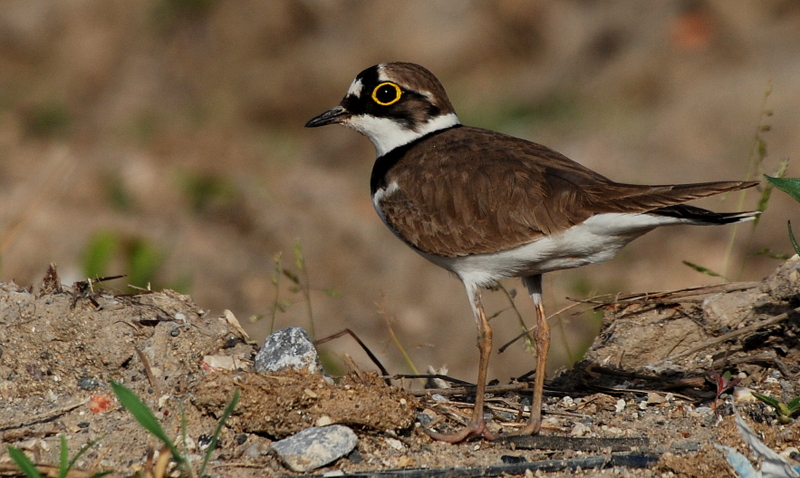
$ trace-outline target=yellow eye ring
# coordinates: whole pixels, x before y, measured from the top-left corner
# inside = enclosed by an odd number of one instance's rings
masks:
[[[376,86],[372,93],[372,98],[378,105],[387,106],[396,103],[401,97],[402,92],[399,86],[390,82],[385,82]],[[394,90],[384,88],[387,87],[392,87]]]

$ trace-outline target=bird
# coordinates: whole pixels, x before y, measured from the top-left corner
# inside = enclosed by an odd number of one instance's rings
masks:
[[[337,124],[353,129],[370,139],[377,152],[370,179],[371,198],[377,214],[392,233],[425,259],[451,272],[463,282],[478,329],[479,364],[473,413],[465,428],[449,434],[424,429],[432,438],[453,444],[475,436],[494,441],[502,436],[489,431],[483,411],[488,366],[492,345],[492,331],[482,304],[481,291],[505,279],[520,277],[533,301],[537,319],[531,333],[537,354],[530,419],[515,435],[539,434],[546,364],[551,333],[542,302],[542,274],[607,261],[629,242],[656,228],[671,225],[720,225],[754,220],[758,212],[721,213],[683,204],[699,198],[757,186],[756,181],[725,181],[688,184],[638,185],[615,182],[543,145],[494,131],[462,125],[440,81],[427,69],[411,62],[394,62],[375,65],[358,73],[340,103],[305,123],[306,128]]]

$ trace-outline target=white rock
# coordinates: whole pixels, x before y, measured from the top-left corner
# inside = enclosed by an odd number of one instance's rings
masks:
[[[271,447],[289,468],[297,472],[307,472],[326,465],[350,453],[357,444],[358,438],[351,429],[342,425],[333,425],[324,427],[311,427],[285,439],[273,443]]]
[[[752,390],[746,387],[734,387],[733,395],[734,403],[739,404],[739,403],[754,402],[757,400],[753,394],[752,395]]]

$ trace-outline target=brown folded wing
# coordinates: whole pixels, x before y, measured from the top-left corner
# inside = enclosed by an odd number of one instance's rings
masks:
[[[397,181],[399,188],[383,197],[380,204],[387,222],[407,243],[426,253],[451,257],[500,251],[531,242],[545,235],[555,234],[600,213],[641,213],[728,191],[746,188],[756,184],[745,182],[721,182],[680,185],[646,186],[616,183],[539,144],[478,128],[460,127],[437,134],[412,147],[386,174],[384,185]]]

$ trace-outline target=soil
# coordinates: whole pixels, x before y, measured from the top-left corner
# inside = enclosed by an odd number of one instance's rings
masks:
[[[86,281],[64,288],[53,265],[36,291],[10,283],[0,285],[0,390],[3,403],[0,419],[3,445],[18,447],[43,468],[58,464],[59,435],[66,438],[72,456],[84,445],[97,441],[75,464],[76,471],[112,470],[119,477],[154,472],[152,462],[162,446],[117,402],[109,385],[112,380],[131,388],[155,413],[168,435],[184,445],[194,465],[202,461],[203,450],[236,386],[242,398],[223,430],[206,474],[233,477],[293,475],[269,450],[271,442],[315,424],[340,423],[352,426],[360,437],[357,450],[318,472],[368,473],[390,470],[410,476],[483,476],[506,472],[533,475],[524,468],[543,463],[557,467],[598,456],[607,463],[606,469],[536,470],[536,476],[593,476],[610,472],[618,476],[736,476],[713,444],[729,445],[750,456],[733,423],[734,406],[769,447],[797,459],[800,428],[796,420],[780,424],[773,409],[749,395],[750,389],[786,402],[799,395],[800,350],[796,336],[800,331],[800,260],[795,256],[762,282],[738,283],[689,290],[597,300],[597,307],[606,310],[603,330],[582,363],[552,379],[547,387],[544,429],[539,437],[493,442],[477,440],[455,445],[431,441],[414,418],[441,430],[460,426],[470,411],[469,394],[453,386],[432,393],[410,387],[408,380],[395,380],[392,388],[374,373],[355,368],[332,384],[317,375],[296,371],[265,375],[251,371],[255,347],[230,313],[215,317],[195,305],[190,297],[170,291],[113,295]],[[494,387],[487,406],[494,431],[513,431],[527,412],[523,381]],[[19,476],[4,449],[0,461],[4,476]]]

